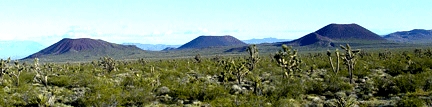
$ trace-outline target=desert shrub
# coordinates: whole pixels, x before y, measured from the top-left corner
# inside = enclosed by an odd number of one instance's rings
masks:
[[[416,74],[421,73],[427,70],[427,69],[423,64],[423,62],[416,62],[418,63],[414,63],[410,65],[409,66],[408,68],[405,72],[413,74]]]
[[[297,107],[301,106],[301,103],[298,101],[294,99],[279,99],[281,100],[277,100],[272,106],[279,107]]]
[[[370,69],[372,68],[368,65],[366,61],[364,61],[358,60],[356,65],[355,67],[355,71],[357,72],[353,72],[355,73],[353,74],[359,78],[362,78],[369,75],[370,73]]]
[[[49,78],[48,79],[48,84],[50,85],[62,87],[71,87],[69,86],[73,83],[72,82],[69,76],[63,75],[59,75],[61,76],[56,76]]]
[[[387,69],[385,72],[393,76],[396,76],[404,73],[404,69],[405,70],[407,65],[402,63],[398,61],[388,61],[389,62],[386,62],[385,66]]]
[[[119,106],[123,104],[124,103],[123,101],[126,94],[123,94],[122,90],[120,87],[116,87],[113,83],[105,80],[106,81],[95,82],[87,87],[91,88],[90,89],[87,93],[86,91],[84,98],[78,99],[86,106]]]
[[[298,98],[300,95],[305,93],[307,91],[303,88],[305,88],[305,86],[301,80],[297,79],[283,79],[275,83],[276,89],[273,91],[266,94],[270,94],[272,95],[267,95],[272,97],[272,99],[292,98]]]
[[[123,91],[123,94],[126,94],[124,98],[123,96],[123,101],[122,106],[143,106],[143,105],[151,103],[151,101],[155,101],[156,99],[151,95],[150,90],[145,87],[138,87],[136,88],[130,89],[126,91]]]
[[[411,92],[415,92],[416,89],[418,89],[422,86],[419,79],[415,76],[411,74],[406,74],[408,75],[401,75],[395,78],[395,83],[398,88],[399,88],[401,93]]]
[[[311,94],[320,94],[325,92],[327,86],[323,82],[317,81],[307,81],[305,85],[307,86],[306,93]]]
[[[215,84],[208,84],[198,81],[194,82],[190,82],[192,83],[173,85],[170,89],[173,91],[168,94],[174,98],[177,98],[185,100],[193,100],[206,101],[210,101],[216,99],[220,97],[225,97],[229,94],[227,89],[225,89],[225,87]]]
[[[374,95],[379,96],[383,96],[385,97],[390,95],[391,94],[396,94],[400,92],[399,88],[396,86],[395,81],[392,77],[384,76],[386,77],[377,77],[373,78],[372,82],[373,81],[375,83],[374,86],[375,87],[378,89],[376,94]]]
[[[217,98],[213,99],[215,100],[211,100],[210,105],[218,107],[231,107],[236,106],[235,103],[234,103],[232,98],[228,97],[219,97]]]
[[[307,81],[304,86],[308,88],[305,89],[308,94],[311,94],[324,95],[329,92],[331,93],[335,93],[341,91],[349,90],[353,88],[352,87],[349,83],[345,82],[335,74],[328,74],[323,77],[324,81],[310,80]]]
[[[70,78],[69,78],[71,82],[70,86],[75,87],[87,87],[87,86],[96,84],[98,80],[97,79],[95,76],[89,73],[81,73],[77,74],[69,75]]]
[[[333,92],[337,92],[342,91],[349,90],[353,88],[352,85],[351,85],[348,83],[344,82],[341,78],[333,77],[329,77],[325,79],[326,83],[328,84],[328,88],[327,91]]]
[[[421,99],[417,97],[404,97],[404,98],[396,103],[397,106],[402,107],[419,107],[426,106],[424,101]]]
[[[234,100],[234,104],[235,106],[246,107],[250,107],[257,106],[259,107],[270,106],[267,101],[265,97],[263,96],[257,96],[250,94],[248,95],[239,95],[234,97],[233,99],[236,99]]]

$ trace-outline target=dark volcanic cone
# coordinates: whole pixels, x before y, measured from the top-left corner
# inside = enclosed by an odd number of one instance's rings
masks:
[[[117,50],[116,49],[120,51],[127,49],[140,49],[135,46],[127,45],[121,45],[107,42],[102,40],[97,40],[88,38],[72,39],[66,38],[40,51],[25,58],[23,59],[35,58],[47,55],[57,55],[72,52],[78,52],[86,50],[106,50],[108,49],[113,50]]]
[[[212,47],[216,47],[231,46],[246,46],[247,44],[243,42],[232,36],[228,36],[230,35],[226,36],[200,36],[185,44],[179,47],[178,49],[196,49]]]

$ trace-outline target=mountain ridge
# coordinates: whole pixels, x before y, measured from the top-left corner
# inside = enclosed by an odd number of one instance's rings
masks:
[[[24,59],[34,58],[52,55],[58,55],[73,52],[77,53],[78,52],[83,51],[102,50],[108,50],[112,49],[116,51],[129,50],[129,49],[134,50],[142,50],[132,45],[124,45],[116,44],[105,41],[99,39],[81,38],[76,39],[64,38],[58,42],[42,50],[27,57],[23,58]],[[95,54],[100,54],[96,52],[95,52]],[[105,52],[108,53],[110,52]]]
[[[339,43],[344,42],[344,43],[357,42],[386,42],[387,40],[373,32],[357,24],[334,24],[334,23],[325,26],[314,32],[308,34],[298,39],[292,40],[294,41],[289,41],[276,43],[276,45],[287,44],[287,45],[298,46],[309,46],[333,47],[335,43]]]
[[[216,47],[231,46],[246,46],[247,44],[242,41],[241,41],[234,37],[229,35],[221,36],[206,36],[202,35],[181,46],[178,48],[176,49],[196,49],[212,47]]]
[[[414,30],[406,31],[399,31],[392,33],[389,34],[384,36],[384,38],[390,41],[406,43],[432,43],[432,30],[418,29],[412,29]]]

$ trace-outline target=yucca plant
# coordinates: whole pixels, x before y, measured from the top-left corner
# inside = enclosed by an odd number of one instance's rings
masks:
[[[291,47],[286,46],[288,45],[283,44],[282,46],[282,50],[278,50],[280,51],[274,55],[274,57],[276,60],[278,64],[278,65],[282,67],[284,71],[284,78],[287,77],[288,77],[296,71],[301,71],[301,69],[299,68],[301,61],[298,57],[297,50],[292,50]]]
[[[201,56],[202,55],[199,54],[195,55],[194,59],[195,59],[197,63],[201,63],[202,59],[201,60]]]
[[[20,76],[20,75],[24,68],[22,65],[21,67],[18,60],[17,60],[15,61],[14,62],[14,66],[16,70],[13,71],[9,74],[15,77],[16,84],[14,85],[19,86]]]
[[[113,71],[116,71],[117,67],[116,69],[116,65],[117,65],[115,60],[113,58],[107,57],[102,57],[101,59],[100,57],[99,64],[97,64],[103,68],[103,69],[109,73]]]
[[[231,75],[228,73],[232,73],[235,77],[236,75],[236,77],[238,84],[241,84],[242,81],[245,76],[249,73],[249,69],[246,66],[247,63],[245,59],[241,58],[236,59],[238,60],[233,59],[229,59],[231,60],[225,62],[224,65],[225,71],[224,76],[227,76],[223,78],[227,79],[228,75]]]
[[[356,56],[360,51],[360,49],[352,50],[349,44],[346,44],[346,46],[340,45],[341,48],[345,50],[345,54],[342,54],[342,58],[344,61],[344,63],[347,67],[349,72],[350,78],[350,83],[354,82],[353,81],[352,78],[353,80],[353,73],[356,62]]]
[[[42,71],[39,66],[39,59],[37,58],[35,58],[34,61],[33,69],[36,74],[34,77],[34,79],[33,79],[35,82],[43,84],[44,86],[48,86],[48,76],[47,72]]]
[[[247,50],[249,53],[248,63],[247,65],[249,66],[247,66],[249,70],[249,71],[253,71],[253,69],[257,66],[255,65],[259,62],[260,58],[259,56],[258,49],[257,50],[256,45],[250,45]]]
[[[0,59],[0,71],[1,69],[0,74],[0,82],[3,83],[3,76],[7,74],[7,70],[9,69],[10,58],[9,58],[6,60]]]
[[[331,65],[333,71],[337,74],[338,73],[340,68],[339,64],[340,60],[339,62],[340,58],[340,55],[338,49],[335,50],[336,60],[336,67],[335,67],[332,59],[330,50],[327,50],[327,54],[329,58],[329,61]]]

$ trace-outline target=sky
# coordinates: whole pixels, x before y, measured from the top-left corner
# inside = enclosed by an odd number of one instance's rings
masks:
[[[181,45],[201,35],[231,35],[241,40],[272,37],[283,39],[295,39],[317,30],[331,23],[344,24],[356,23],[380,35],[384,35],[396,31],[406,31],[414,29],[432,29],[432,1],[428,0],[135,0],[21,0],[0,0],[0,41],[35,41],[45,45],[50,45],[64,38],[87,38],[100,39],[115,43],[135,43]]]

